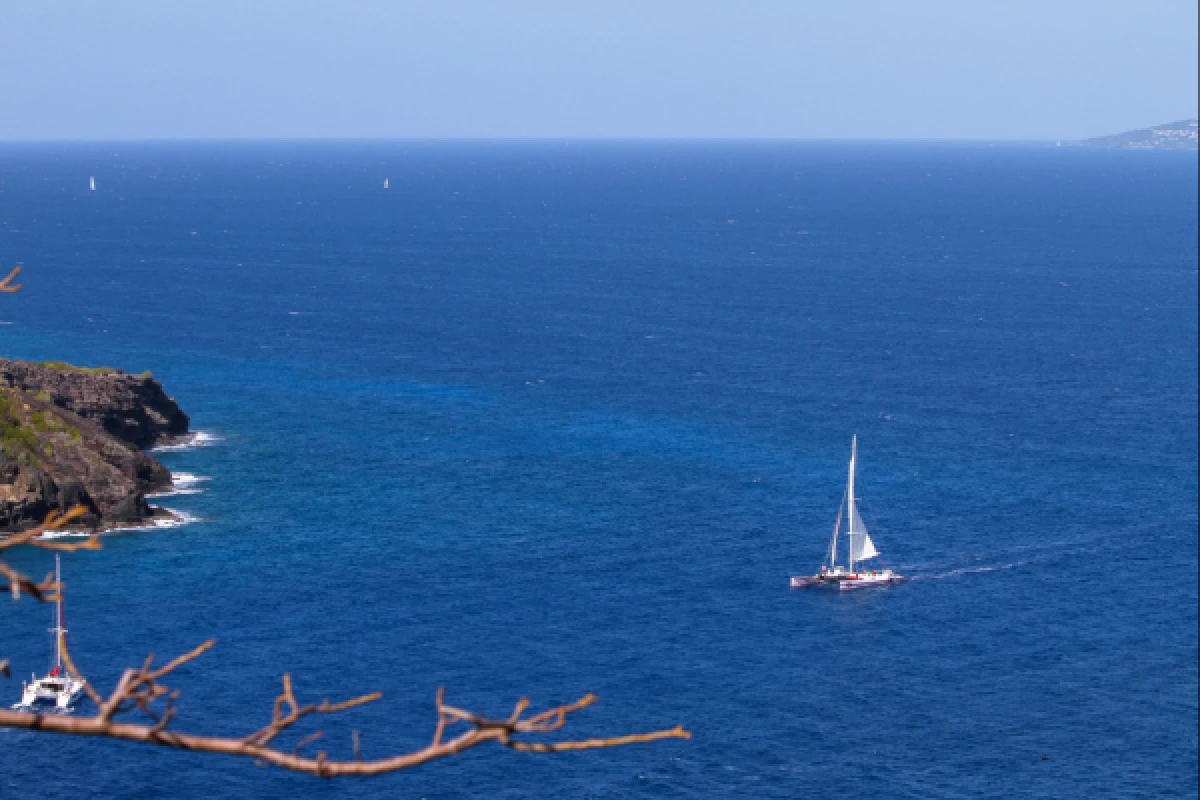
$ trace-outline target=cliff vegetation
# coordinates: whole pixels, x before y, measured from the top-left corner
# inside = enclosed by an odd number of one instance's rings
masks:
[[[78,505],[88,509],[76,524],[94,529],[120,524],[145,524],[164,512],[147,505],[145,494],[171,488],[171,474],[142,448],[178,441],[188,434],[189,419],[148,372],[133,377],[115,369],[77,367],[60,362],[33,363],[0,359],[0,531],[22,530],[38,524],[52,509],[63,513]]]

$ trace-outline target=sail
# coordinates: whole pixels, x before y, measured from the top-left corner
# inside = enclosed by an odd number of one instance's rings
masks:
[[[860,533],[864,534],[868,533],[867,528],[859,513],[857,502],[853,508],[852,518],[850,524],[850,532],[857,534]]]
[[[856,562],[880,555],[869,535],[865,524],[860,516],[856,505],[853,510],[851,532],[849,536],[851,556],[852,560]]]
[[[852,534],[848,537],[850,541],[850,549],[851,559],[855,562],[862,561],[879,555],[871,539],[867,533],[865,531]]]

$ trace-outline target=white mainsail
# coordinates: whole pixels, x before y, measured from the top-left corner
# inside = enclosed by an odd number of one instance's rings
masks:
[[[856,562],[868,559],[879,555],[858,512],[855,495],[855,485],[857,453],[857,436],[852,439],[852,457],[850,462],[847,491],[848,519],[848,526],[847,537],[849,545],[849,566],[852,571]]]

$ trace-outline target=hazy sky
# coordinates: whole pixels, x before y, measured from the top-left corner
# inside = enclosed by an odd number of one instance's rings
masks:
[[[211,0],[201,2],[0,0],[0,139],[368,137],[736,137],[1065,139],[1116,132],[1197,114],[1197,3],[1193,0],[1010,0],[783,1],[525,0],[403,2]]]

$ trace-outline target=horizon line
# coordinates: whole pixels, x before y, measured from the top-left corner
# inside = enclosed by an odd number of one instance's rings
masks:
[[[1037,144],[1059,142],[1078,142],[1087,140],[1076,138],[898,137],[706,136],[484,136],[284,136],[212,136],[116,137],[0,138],[1,144],[212,143],[303,142],[319,143],[324,142],[626,142],[802,142],[825,143],[916,143]]]

